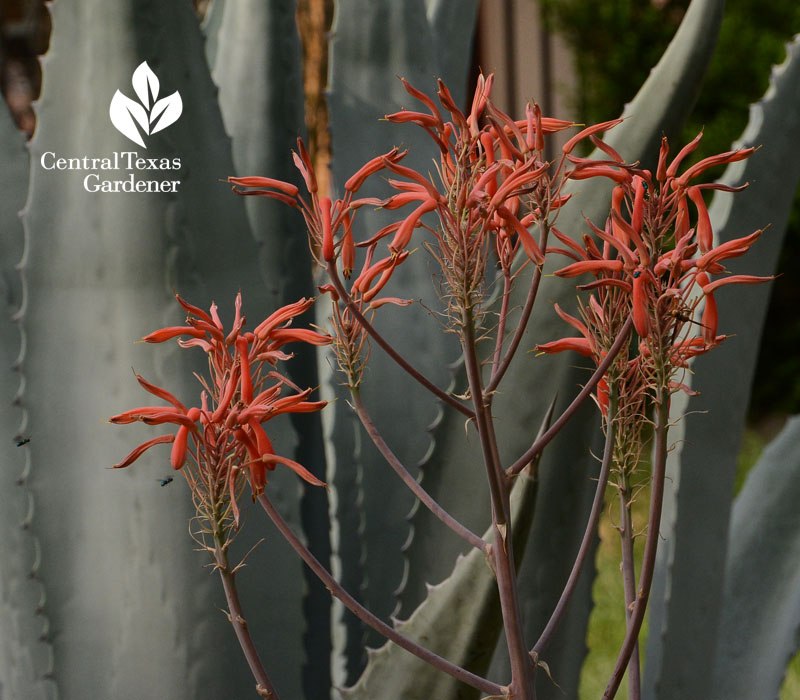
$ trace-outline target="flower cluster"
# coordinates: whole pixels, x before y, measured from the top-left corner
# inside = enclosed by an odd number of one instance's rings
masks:
[[[412,213],[375,236],[373,241],[394,232],[388,245],[390,253],[397,255],[410,246],[413,231],[425,213],[435,211],[439,224],[431,230],[434,242],[429,248],[443,273],[445,294],[451,318],[456,326],[461,325],[464,311],[479,308],[484,295],[487,264],[490,254],[494,254],[503,276],[509,283],[513,279],[512,266],[519,252],[539,267],[543,264],[550,215],[568,199],[559,195],[561,181],[545,159],[545,136],[573,126],[572,122],[543,117],[537,104],[528,103],[524,120],[515,121],[491,102],[493,75],[479,78],[468,115],[461,111],[443,82],[439,80],[437,98],[448,119],[433,100],[404,81],[407,92],[427,108],[427,112],[405,110],[385,116],[391,122],[417,124],[429,134],[440,151],[435,181],[415,171],[392,164],[387,167],[403,179],[390,179],[389,183],[397,192],[383,203],[384,208],[393,209],[412,202],[417,206]],[[538,241],[529,229],[533,227],[539,228]]]
[[[528,103],[524,120],[513,120],[491,102],[493,76],[480,76],[468,114],[461,111],[443,81],[438,81],[438,103],[403,80],[407,93],[423,105],[426,111],[403,110],[385,116],[392,123],[416,123],[432,138],[440,153],[434,178],[401,164],[406,152],[395,148],[368,161],[344,183],[344,196],[334,201],[318,194],[316,177],[302,141],[293,157],[306,185],[308,196],[300,195],[295,185],[262,177],[227,178],[238,194],[267,196],[298,208],[305,218],[312,254],[332,279],[319,289],[330,294],[333,302],[334,350],[351,386],[358,386],[365,357],[364,317],[386,303],[405,305],[411,301],[380,295],[396,269],[409,257],[416,228],[427,228],[434,238],[425,242],[441,269],[448,316],[458,330],[468,314],[473,322],[483,313],[487,264],[493,257],[501,272],[506,296],[520,268],[511,269],[519,253],[540,270],[544,262],[548,235],[559,209],[570,197],[560,192],[568,178],[592,176],[591,161],[567,162],[566,157],[581,140],[617,125],[619,119],[589,127],[567,141],[561,161],[554,166],[545,159],[545,137],[573,126],[572,122],[545,117],[536,103]],[[366,205],[406,212],[362,242],[353,240],[353,221],[358,209]],[[385,170],[394,193],[386,199],[355,197],[368,178]],[[365,248],[362,266],[346,290],[339,276],[349,280],[356,265],[356,249]],[[439,225],[432,227],[424,223],[426,215],[435,215]],[[504,334],[503,312],[497,338]],[[605,161],[597,161],[595,169],[601,170]]]
[[[669,146],[666,137],[662,141],[656,174],[626,164],[616,151],[596,138],[591,138],[610,158],[601,165],[568,156],[576,166],[571,177],[578,179],[590,175],[608,177],[617,183],[613,190],[611,210],[604,229],[588,224],[602,243],[601,248],[587,235],[582,247],[565,236],[559,237],[566,247],[554,249],[575,261],[554,273],[562,277],[575,277],[589,272],[596,280],[581,286],[583,290],[596,290],[602,299],[591,301],[589,305],[603,305],[602,300],[615,290],[616,303],[629,309],[639,339],[639,362],[642,370],[650,374],[649,383],[673,390],[685,387],[670,381],[677,370],[686,367],[689,358],[708,352],[726,337],[717,334],[718,318],[714,292],[723,285],[760,283],[773,278],[748,275],[728,275],[722,261],[743,255],[761,235],[761,231],[714,246],[710,219],[703,197],[704,190],[740,191],[743,187],[736,188],[718,183],[692,184],[693,180],[712,167],[741,160],[752,155],[754,148],[741,149],[703,159],[679,174],[680,164],[700,143],[701,133],[668,163]],[[601,324],[591,323],[580,328],[582,337],[559,340],[538,346],[543,352],[556,352],[566,349],[578,350],[599,360],[603,348],[597,337],[606,334]],[[699,323],[692,318],[702,302],[703,310]]]
[[[214,303],[208,314],[177,296],[177,301],[187,313],[186,325],[163,328],[144,337],[143,342],[160,343],[177,337],[182,348],[198,347],[208,355],[209,376],[199,377],[203,387],[200,396],[200,406],[189,408],[168,391],[152,384],[136,375],[142,388],[170,405],[135,408],[110,417],[110,423],[125,424],[139,421],[151,425],[172,424],[178,428],[175,432],[147,440],[113,468],[128,467],[152,446],[162,443],[172,443],[170,462],[175,471],[182,469],[190,456],[192,469],[183,469],[196,502],[212,521],[212,513],[219,513],[221,504],[231,509],[237,525],[239,516],[236,498],[241,482],[240,475],[247,474],[254,496],[261,493],[267,483],[267,472],[279,464],[284,464],[312,485],[325,484],[295,461],[276,454],[263,424],[279,414],[319,411],[325,406],[325,401],[308,401],[311,389],[302,390],[275,369],[276,363],[292,357],[283,350],[288,343],[299,342],[321,345],[329,343],[330,338],[313,330],[291,328],[292,319],[309,309],[314,300],[304,299],[279,309],[251,331],[244,331],[245,319],[242,313],[241,295],[236,296],[233,327],[226,334]]]
[[[349,292],[345,292],[337,273],[339,265],[345,279],[351,279],[356,262],[356,245],[353,235],[353,222],[358,210],[365,205],[379,206],[383,201],[375,198],[355,198],[356,194],[370,176],[401,160],[406,154],[396,148],[369,161],[345,183],[345,195],[335,201],[319,194],[316,175],[302,140],[298,139],[298,151],[293,154],[295,164],[304,181],[307,195],[301,195],[296,185],[265,177],[228,177],[237,194],[264,196],[275,199],[300,210],[305,220],[311,254],[319,265],[334,273],[334,283],[321,286],[320,291],[330,295],[333,308],[333,348],[341,370],[348,378],[348,383],[355,388],[359,385],[368,353],[367,337],[357,315],[370,314],[385,304],[408,305],[412,301],[393,297],[379,296],[394,271],[408,256],[408,251],[375,260],[375,244],[361,244],[367,251],[360,272],[351,283]],[[344,294],[351,308],[342,308],[339,303]]]

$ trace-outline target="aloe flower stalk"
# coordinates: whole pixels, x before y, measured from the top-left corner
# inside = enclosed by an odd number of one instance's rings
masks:
[[[111,417],[110,423],[125,424],[139,421],[150,425],[171,424],[178,427],[175,434],[159,436],[144,443],[113,468],[128,467],[149,448],[162,443],[172,443],[170,461],[173,469],[182,471],[190,488],[197,514],[192,536],[201,547],[210,553],[221,578],[228,603],[229,618],[252,671],[260,694],[277,700],[277,696],[250,637],[233,578],[239,566],[230,567],[228,552],[233,534],[240,524],[240,510],[237,503],[247,479],[254,498],[263,493],[268,482],[267,474],[279,464],[286,466],[312,485],[325,486],[323,482],[297,462],[276,453],[263,425],[282,413],[304,413],[322,410],[326,401],[309,401],[310,389],[302,390],[276,370],[277,362],[292,358],[283,349],[288,343],[301,342],[322,345],[331,342],[330,337],[313,330],[290,327],[294,318],[309,309],[314,300],[304,299],[277,310],[252,331],[245,331],[241,295],[236,296],[233,326],[226,332],[214,303],[208,313],[176,296],[178,302],[187,313],[186,325],[160,329],[144,337],[142,342],[161,343],[176,337],[181,348],[198,347],[208,355],[209,371],[207,377],[199,377],[202,387],[199,407],[188,408],[170,392],[136,376],[142,388],[170,405],[134,408]]]
[[[614,457],[620,501],[623,572],[627,611],[627,633],[603,700],[613,698],[633,657],[630,673],[631,697],[640,697],[637,641],[652,582],[663,496],[667,446],[669,396],[679,390],[693,393],[678,379],[692,357],[709,352],[726,338],[719,334],[715,290],[728,284],[753,284],[773,279],[749,275],[722,276],[712,281],[711,276],[727,273],[722,261],[745,254],[761,235],[761,230],[714,247],[710,220],[702,195],[703,190],[741,191],[718,183],[692,185],[692,180],[714,166],[746,159],[756,150],[751,147],[706,158],[679,174],[682,162],[698,145],[702,134],[682,149],[668,165],[669,142],[663,137],[656,174],[630,165],[593,134],[589,136],[610,158],[599,171],[596,163],[568,155],[575,168],[570,177],[580,179],[587,174],[608,177],[617,183],[613,191],[610,214],[603,229],[587,222],[602,244],[602,250],[587,236],[582,247],[560,236],[566,247],[553,250],[575,261],[555,273],[565,279],[589,273],[596,279],[578,288],[591,291],[588,303],[581,304],[581,320],[556,309],[562,318],[582,334],[537,346],[542,353],[575,350],[599,363],[608,351],[625,315],[629,314],[639,339],[636,354],[622,353],[599,382],[595,396],[608,434],[614,428],[617,434]],[[631,477],[639,461],[642,441],[641,436],[649,401],[655,405],[655,447],[647,537],[637,592],[632,555]],[[609,417],[609,393],[615,397],[615,412]],[[703,304],[699,322],[693,319]]]

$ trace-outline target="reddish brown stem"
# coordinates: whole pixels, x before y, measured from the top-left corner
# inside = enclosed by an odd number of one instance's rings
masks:
[[[622,558],[622,573],[625,601],[626,630],[630,625],[633,605],[635,600],[636,582],[633,534],[633,525],[631,509],[631,491],[630,480],[627,474],[623,474],[623,482],[619,491],[620,513],[620,534]],[[634,647],[628,668],[629,700],[641,700],[641,687],[639,647],[638,640]]]
[[[372,421],[362,401],[358,390],[350,388],[354,409],[366,431],[379,451],[387,462],[411,491],[431,512],[435,516],[457,534],[474,547],[486,553],[488,549],[487,543],[448,513],[439,503],[428,494],[417,480],[411,475],[384,441],[378,430]]]
[[[519,700],[534,700],[533,669],[524,639],[521,610],[516,583],[516,577],[510,517],[509,490],[508,482],[500,463],[491,415],[483,388],[476,352],[473,320],[468,307],[464,312],[462,322],[462,344],[465,360],[465,366],[474,408],[477,427],[492,497],[492,514],[494,541],[492,552],[505,633],[509,653],[512,677],[510,688],[511,694]]]
[[[590,514],[578,552],[570,574],[557,604],[545,628],[531,651],[534,658],[539,658],[551,640],[566,612],[569,601],[577,586],[580,575],[591,548],[603,506],[605,490],[608,482],[613,453],[614,439],[613,417],[616,412],[616,397],[611,395],[609,403],[609,416],[603,458]]]
[[[505,472],[510,476],[515,476],[553,439],[579,408],[603,377],[618,354],[628,341],[628,337],[633,324],[632,318],[628,318],[608,353],[579,393],[568,407],[542,436],[536,439],[530,448],[514,463]]]
[[[668,393],[662,389],[657,400],[657,414],[655,432],[655,448],[647,535],[640,577],[639,588],[626,634],[614,669],[602,699],[609,700],[615,697],[636,644],[643,620],[652,583],[658,542],[664,491],[664,483],[666,467],[669,400]]]
[[[230,570],[225,549],[219,540],[215,537],[215,561],[220,574],[227,602],[229,618],[246,659],[257,684],[257,692],[263,697],[273,700],[278,700],[278,695],[266,674],[264,667],[250,635],[242,609],[235,583],[234,575]]]
[[[498,317],[498,323],[494,354],[492,365],[493,368],[498,367],[501,361],[501,356],[507,321],[508,316],[509,302],[512,284],[512,280],[508,272],[504,270],[503,279],[503,292],[501,306]]]
[[[363,622],[390,640],[436,668],[465,683],[489,695],[504,697],[502,687],[448,661],[399,633],[357,602],[319,562],[301,541],[274,507],[265,494],[260,494],[257,499],[272,521],[290,545],[337,599]]]

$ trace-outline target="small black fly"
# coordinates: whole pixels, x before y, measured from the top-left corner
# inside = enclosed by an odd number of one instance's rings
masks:
[[[166,486],[172,482],[174,481],[173,477],[169,476],[162,479],[159,479],[160,484],[162,487]]]
[[[19,447],[24,446],[30,442],[30,438],[22,438],[18,440],[17,439],[16,446]]]

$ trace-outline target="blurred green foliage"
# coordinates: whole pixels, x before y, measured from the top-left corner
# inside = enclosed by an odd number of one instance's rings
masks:
[[[599,122],[621,112],[626,102],[631,100],[675,33],[690,0],[539,0],[549,26],[564,37],[576,55],[577,87],[577,108],[583,122]],[[742,133],[748,119],[749,105],[763,95],[768,85],[771,66],[783,62],[786,42],[800,30],[800,4],[795,0],[728,0],[716,51],[695,108],[681,136],[681,142],[688,142],[703,128],[705,135],[694,159],[725,151]],[[793,262],[800,257],[800,200],[797,196],[779,266],[780,278],[775,282],[751,398],[750,417],[754,422],[773,413],[800,413],[800,352],[800,316],[797,312],[797,301],[800,297],[800,276]],[[709,179],[719,175],[719,171],[709,171]]]

